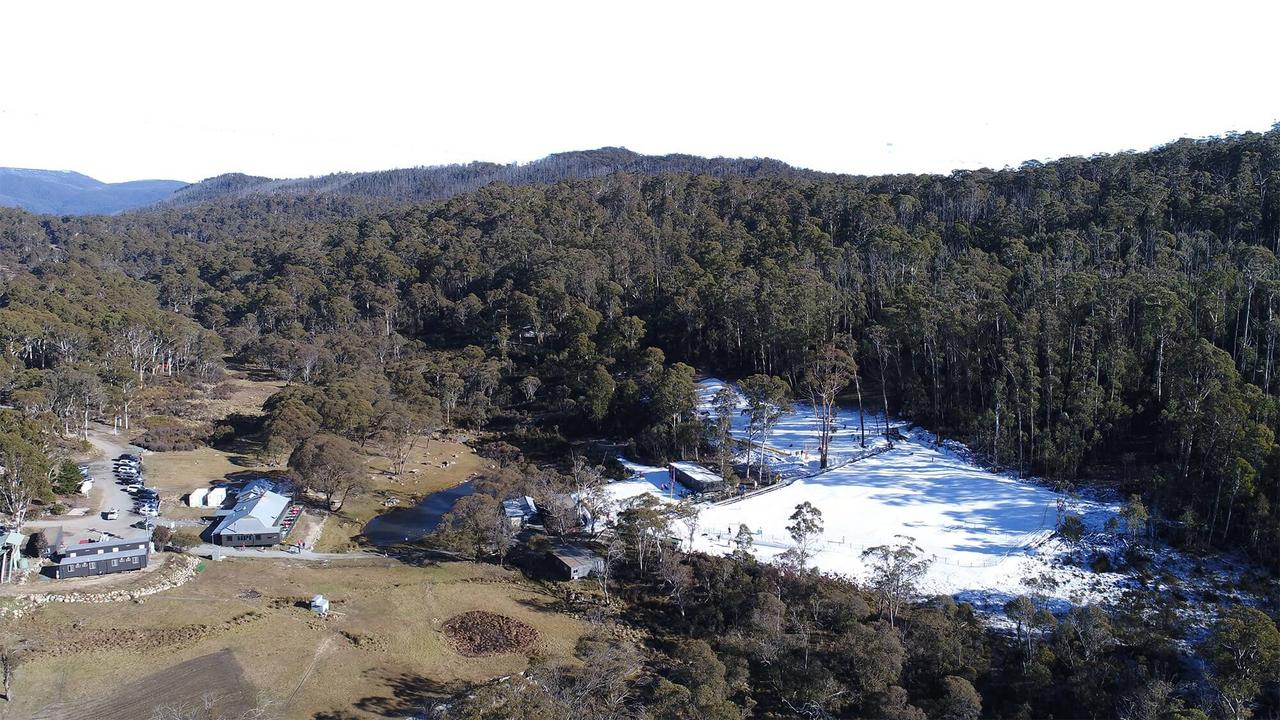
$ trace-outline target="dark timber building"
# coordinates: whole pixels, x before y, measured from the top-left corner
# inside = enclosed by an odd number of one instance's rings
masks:
[[[56,564],[54,568],[54,577],[59,579],[100,575],[142,569],[148,565],[150,548],[150,539],[136,540],[113,540],[60,547],[56,555]]]

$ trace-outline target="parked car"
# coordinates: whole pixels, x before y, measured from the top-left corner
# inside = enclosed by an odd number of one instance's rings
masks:
[[[134,482],[126,485],[124,489],[131,494],[135,494],[143,488],[143,484]]]
[[[119,511],[116,507],[112,507],[104,512],[103,516],[105,520],[114,520],[118,519],[119,515]]]

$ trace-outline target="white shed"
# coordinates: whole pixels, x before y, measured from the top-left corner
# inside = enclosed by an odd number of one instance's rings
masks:
[[[188,501],[187,503],[189,507],[202,507],[205,503],[205,499],[209,492],[209,488],[200,488],[191,491],[188,496]]]
[[[224,487],[215,487],[208,490],[204,500],[205,507],[219,507],[226,501],[227,489]]]
[[[319,593],[311,599],[310,608],[314,613],[321,615],[327,615],[329,611],[329,600]]]
[[[91,491],[95,482],[91,479],[86,479],[79,485],[79,493],[83,495],[88,495]]]

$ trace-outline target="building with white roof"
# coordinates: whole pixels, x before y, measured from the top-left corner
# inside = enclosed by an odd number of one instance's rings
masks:
[[[214,544],[239,547],[250,546],[271,546],[279,543],[286,531],[284,522],[292,505],[291,498],[277,493],[260,489],[240,493],[234,507],[225,514],[210,533]]]

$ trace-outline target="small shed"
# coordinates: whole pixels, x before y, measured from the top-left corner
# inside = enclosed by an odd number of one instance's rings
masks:
[[[604,572],[604,559],[592,550],[580,545],[566,543],[557,546],[548,552],[556,573],[561,579],[574,580],[585,578],[593,574],[598,574]]]
[[[317,594],[311,599],[310,606],[311,611],[319,615],[327,615],[329,611],[329,600],[321,594]]]
[[[209,507],[221,507],[226,500],[227,492],[227,488],[222,486],[210,488],[204,497],[204,506]]]
[[[83,480],[79,487],[79,493],[83,495],[87,495],[91,492],[95,482],[91,479],[87,478]]]
[[[671,481],[677,482],[695,492],[705,492],[723,487],[724,479],[718,474],[694,462],[673,462],[668,465]]]
[[[205,500],[210,491],[208,488],[200,488],[190,492],[188,496],[188,507],[201,507],[205,505]]]

